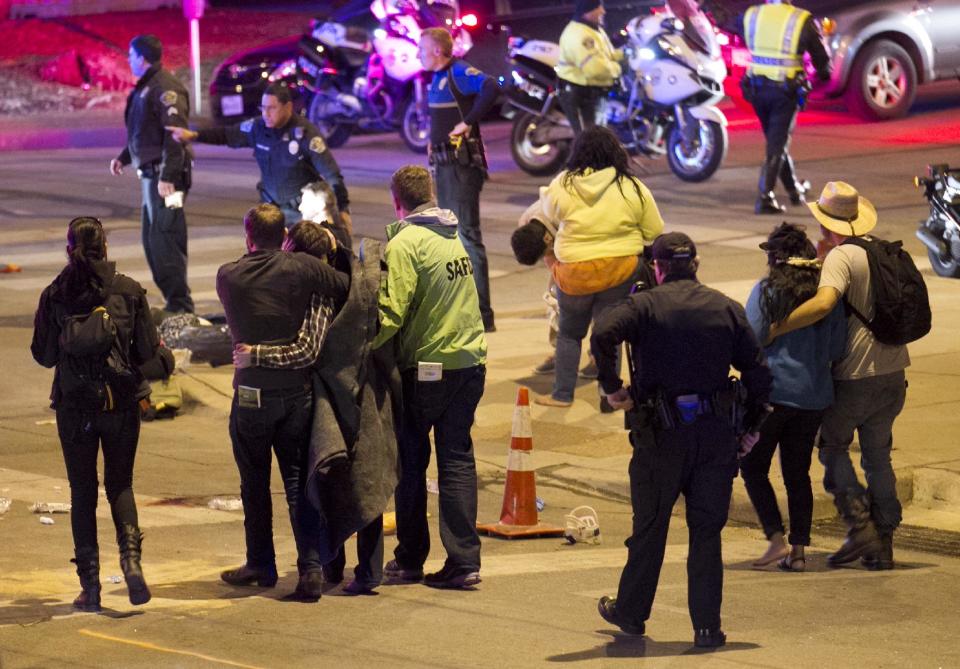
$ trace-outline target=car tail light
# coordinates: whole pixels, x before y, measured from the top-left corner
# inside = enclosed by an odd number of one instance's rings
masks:
[[[821,18],[821,30],[824,37],[833,35],[836,31],[837,27],[836,21],[828,17]]]

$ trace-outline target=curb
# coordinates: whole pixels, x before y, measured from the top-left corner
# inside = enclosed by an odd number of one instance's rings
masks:
[[[120,148],[126,143],[126,130],[121,127],[103,127],[99,128],[84,128],[62,129],[52,128],[40,130],[25,129],[21,131],[15,130],[0,130],[0,151],[49,150],[76,148]]]

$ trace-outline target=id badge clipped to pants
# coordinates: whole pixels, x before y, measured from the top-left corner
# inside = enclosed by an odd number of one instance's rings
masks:
[[[238,406],[242,408],[255,409],[261,408],[261,389],[257,388],[240,385],[237,389],[237,394]]]

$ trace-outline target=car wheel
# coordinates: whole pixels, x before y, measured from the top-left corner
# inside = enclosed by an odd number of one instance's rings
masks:
[[[914,64],[907,52],[896,43],[884,40],[878,40],[865,46],[854,62],[846,93],[847,102],[854,111],[864,118],[871,120],[887,120],[906,116],[915,98],[918,78]]]

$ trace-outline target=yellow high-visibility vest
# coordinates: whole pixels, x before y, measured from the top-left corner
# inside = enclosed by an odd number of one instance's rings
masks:
[[[786,4],[765,4],[750,6],[744,17],[744,33],[747,46],[751,53],[752,59],[747,71],[747,76],[763,76],[775,81],[784,81],[794,77],[803,70],[803,58],[798,49],[803,26],[810,16],[808,11]]]

